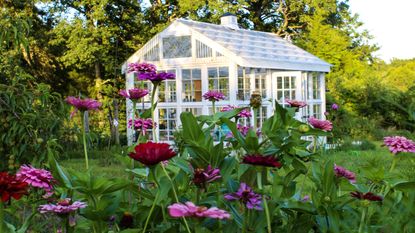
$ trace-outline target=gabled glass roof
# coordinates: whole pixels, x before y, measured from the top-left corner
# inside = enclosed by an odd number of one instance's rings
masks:
[[[200,33],[223,47],[235,56],[241,58],[242,62],[240,66],[289,70],[310,71],[329,72],[331,65],[315,56],[283,39],[274,34],[264,32],[241,29],[232,29],[225,26],[182,19],[178,19],[177,22],[181,23]]]

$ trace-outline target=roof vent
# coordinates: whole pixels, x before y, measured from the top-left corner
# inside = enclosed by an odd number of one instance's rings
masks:
[[[238,23],[237,21],[237,17],[229,12],[224,14],[221,17],[221,25],[229,28],[235,30],[239,29]]]

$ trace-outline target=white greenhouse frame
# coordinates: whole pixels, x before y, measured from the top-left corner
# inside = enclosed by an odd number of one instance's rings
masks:
[[[202,23],[182,19],[178,19],[164,30],[155,36],[125,62],[122,69],[126,77],[126,90],[135,87],[136,74],[125,72],[128,64],[135,62],[148,62],[157,66],[158,70],[176,70],[176,102],[159,102],[155,114],[155,121],[159,124],[159,109],[170,108],[176,108],[176,127],[180,125],[180,115],[184,108],[200,108],[202,114],[207,115],[211,106],[210,102],[204,100],[197,102],[184,102],[182,96],[182,69],[201,69],[201,83],[202,95],[208,91],[208,67],[228,67],[229,77],[228,81],[229,89],[229,100],[216,102],[217,107],[222,107],[227,105],[248,106],[250,100],[237,100],[238,86],[238,67],[249,68],[264,68],[266,73],[265,84],[267,97],[263,102],[263,106],[267,107],[267,117],[271,116],[273,109],[273,102],[277,97],[277,84],[279,77],[295,77],[295,99],[305,101],[311,106],[316,105],[320,107],[309,107],[299,112],[296,117],[301,120],[313,115],[324,120],[325,104],[325,73],[329,71],[331,65],[320,60],[314,67],[312,62],[306,65],[288,61],[278,62],[255,62],[255,56],[250,59],[246,59],[222,44],[217,42],[200,30],[194,29],[192,25],[204,27],[210,26],[214,29],[223,30],[232,34],[236,29],[230,29],[225,26]],[[191,57],[163,59],[163,38],[172,36],[191,36]],[[313,85],[309,85],[310,76],[318,77],[320,99],[313,99]],[[298,50],[303,53],[297,56],[309,56],[313,59],[318,59],[286,41],[278,38],[278,41],[286,47]],[[127,119],[131,119],[133,115],[133,105],[131,101],[127,101]],[[255,74],[248,74],[250,81],[250,93],[255,92]],[[133,130],[127,127],[128,144],[132,143]],[[242,33],[250,34],[250,39],[254,38],[251,31],[238,29]],[[256,36],[269,35],[269,33],[257,32]],[[315,115],[314,108],[319,109],[319,114]],[[145,103],[143,107],[150,108],[149,103]],[[160,130],[157,126],[156,131],[158,136]],[[138,108],[142,108],[143,104],[138,104]],[[253,118],[249,124],[253,125]],[[239,41],[234,43],[244,43]]]

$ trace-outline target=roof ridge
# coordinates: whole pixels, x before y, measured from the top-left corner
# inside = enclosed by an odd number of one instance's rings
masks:
[[[258,33],[270,35],[274,36],[278,39],[288,44],[292,44],[281,37],[275,34],[275,33],[259,31],[255,30],[247,29],[243,28],[239,28],[237,29],[232,29],[230,30],[237,31],[245,31]],[[211,23],[205,22],[197,21],[190,19],[182,18],[178,18],[175,20],[184,21],[188,21],[199,24],[205,24],[212,25],[218,27],[225,28],[229,28],[223,25]]]

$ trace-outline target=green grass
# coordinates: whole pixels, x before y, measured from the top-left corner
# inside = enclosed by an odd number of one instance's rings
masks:
[[[338,165],[342,166],[351,171],[355,172],[359,183],[366,182],[358,174],[365,174],[371,171],[382,170],[388,172],[394,157],[385,147],[381,147],[378,142],[375,150],[360,151],[356,150],[342,151],[334,151],[326,152],[323,156],[323,158],[332,161]],[[91,153],[90,166],[98,175],[108,177],[128,177],[127,173],[124,169],[128,168],[115,158],[115,155],[125,153],[125,148],[119,148],[106,151],[92,151]],[[398,161],[394,171],[394,175],[411,181],[415,175],[415,157],[408,154],[397,155]],[[80,155],[75,158],[62,160],[61,163],[64,167],[76,170],[85,169],[84,159],[82,157],[82,151],[79,151]],[[298,179],[298,185],[302,185],[303,179],[301,175]],[[307,190],[309,185],[307,180],[304,189]]]

